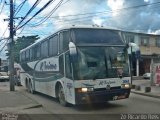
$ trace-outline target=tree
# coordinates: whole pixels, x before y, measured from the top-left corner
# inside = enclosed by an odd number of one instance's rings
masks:
[[[19,61],[20,55],[20,50],[21,50],[32,44],[41,37],[37,36],[39,35],[34,35],[36,36],[26,36],[18,37],[16,41],[15,40],[14,49],[14,61],[18,63],[21,61]],[[9,54],[8,52],[7,57]]]

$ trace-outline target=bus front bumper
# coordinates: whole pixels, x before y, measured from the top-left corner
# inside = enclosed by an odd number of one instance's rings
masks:
[[[76,104],[83,104],[96,103],[100,103],[108,101],[123,99],[125,99],[129,97],[130,93],[130,89],[120,89],[116,90],[111,90],[97,91],[82,93],[78,93],[77,91],[75,97],[76,101]]]

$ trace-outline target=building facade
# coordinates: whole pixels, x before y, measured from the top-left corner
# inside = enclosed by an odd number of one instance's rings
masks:
[[[157,58],[158,60],[160,56],[160,35],[147,34],[143,33],[124,32],[122,32],[122,36],[126,42],[131,42],[135,43],[140,47],[141,55],[141,59],[139,61],[139,75],[141,76],[145,73],[150,72],[150,68],[151,62],[152,60]],[[136,71],[137,62],[135,61],[133,61],[133,74],[136,75],[137,75],[136,73],[137,69]]]

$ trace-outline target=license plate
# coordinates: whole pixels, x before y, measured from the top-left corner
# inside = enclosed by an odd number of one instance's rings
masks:
[[[119,95],[117,99],[123,99],[127,97],[125,95],[121,95],[120,97]]]
[[[118,98],[118,96],[114,96],[113,99],[113,100],[117,100]]]

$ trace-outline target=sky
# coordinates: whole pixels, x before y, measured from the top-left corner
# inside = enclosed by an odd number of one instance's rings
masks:
[[[160,0],[63,0],[54,0],[52,4],[47,7],[47,8],[35,17],[26,25],[21,29],[17,30],[15,38],[22,36],[36,35],[38,34],[41,38],[45,37],[49,35],[59,28],[64,26],[71,25],[91,25],[95,24],[101,26],[107,27],[111,27],[116,29],[120,29],[128,31],[139,32],[154,34],[160,34],[160,26],[159,22],[160,18]],[[8,22],[3,20],[8,18],[9,14],[9,5],[3,5],[5,0],[0,0],[0,34],[1,38],[7,38],[9,35],[8,26]],[[28,11],[35,2],[37,0],[27,0],[23,6],[20,10],[14,17],[24,17]],[[23,24],[30,18],[50,0],[41,0],[35,8],[22,23]],[[1,50],[6,42],[6,40],[0,41],[0,57],[5,59],[5,53],[4,51],[6,48],[1,51]],[[15,12],[17,12],[17,7],[25,0],[14,0],[15,6]],[[45,21],[41,22],[48,14],[52,13],[49,18]],[[17,26],[21,19],[15,19],[15,26]],[[60,1],[62,1],[60,5],[56,10],[54,9]],[[9,0],[6,0],[7,4],[9,4]],[[41,23],[40,25],[37,24]]]

